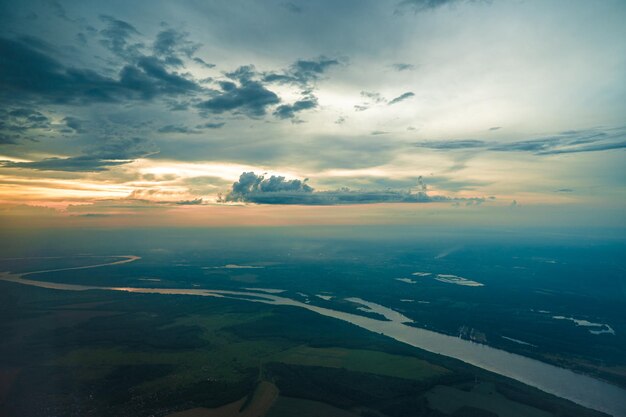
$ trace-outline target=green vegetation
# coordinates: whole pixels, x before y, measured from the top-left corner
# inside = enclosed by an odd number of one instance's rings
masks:
[[[163,416],[197,407],[214,408],[237,403],[237,416],[263,398],[263,410],[270,410],[267,416],[308,415],[379,417],[431,416],[491,416],[501,410],[480,406],[486,399],[484,391],[473,389],[476,379],[489,382],[493,388],[489,398],[495,398],[500,407],[532,411],[532,416],[597,415],[519,384],[451,359],[424,352],[363,329],[304,310],[224,299],[103,292],[62,292],[0,282],[0,309],[7,313],[0,315],[0,325],[4,338],[0,346],[0,415],[11,417],[35,417],[51,415],[102,416]],[[279,388],[280,397],[259,394],[259,386]]]
[[[465,391],[457,388],[445,386],[438,386],[429,391],[426,396],[430,405],[434,409],[448,414],[459,413],[459,410],[465,410],[465,414],[458,415],[473,415],[477,416],[484,415],[493,415],[501,417],[551,417],[551,413],[509,399],[495,391],[495,387],[491,384],[484,383],[475,386],[469,391]],[[483,414],[473,411],[467,410],[482,410]]]
[[[275,361],[296,365],[300,365],[337,368],[344,368],[351,371],[362,372],[386,376],[416,380],[421,380],[435,377],[450,373],[447,369],[417,358],[397,355],[393,355],[381,352],[354,349],[332,348],[313,348],[306,346],[300,346],[281,353],[274,358]]]

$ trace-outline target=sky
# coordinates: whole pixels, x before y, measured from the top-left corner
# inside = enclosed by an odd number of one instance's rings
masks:
[[[0,1],[0,221],[6,225],[79,225],[124,226],[131,224],[237,225],[413,223],[549,225],[555,223],[626,228],[626,24],[625,1],[469,0],[170,1]]]

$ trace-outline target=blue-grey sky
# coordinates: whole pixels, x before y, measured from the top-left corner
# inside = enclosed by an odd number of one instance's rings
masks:
[[[268,205],[327,206],[386,204],[444,206],[455,210],[539,207],[621,210],[625,204],[626,86],[626,4],[622,1],[425,0],[265,1],[43,1],[0,1],[0,203],[5,207],[51,207],[63,213],[115,214],[113,207],[152,207]],[[624,217],[617,215],[611,222],[624,224]]]

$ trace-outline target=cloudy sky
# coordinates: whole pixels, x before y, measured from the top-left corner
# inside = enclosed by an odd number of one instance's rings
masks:
[[[71,218],[113,224],[118,216],[178,216],[192,223],[211,217],[213,225],[228,217],[228,224],[280,223],[279,219],[311,223],[378,222],[390,217],[412,223],[415,213],[443,214],[446,222],[474,213],[488,220],[493,213],[522,212],[527,222],[544,212],[577,213],[571,221],[593,223],[601,212],[603,224],[625,226],[626,178],[626,4],[622,1],[427,0],[157,1],[0,1],[0,214]]]

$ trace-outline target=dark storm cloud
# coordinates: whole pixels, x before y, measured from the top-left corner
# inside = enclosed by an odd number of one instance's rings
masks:
[[[239,85],[233,82],[225,81],[220,83],[222,91],[216,96],[197,105],[197,107],[212,113],[219,114],[230,111],[243,113],[249,116],[256,117],[265,115],[268,107],[279,103],[280,99],[275,93],[267,89],[261,82],[252,80],[248,76],[249,74],[240,68],[238,73],[231,75],[239,78]]]
[[[79,133],[83,133],[84,132],[82,128],[82,121],[76,117],[68,116],[63,119],[63,120],[68,128],[69,128]]]
[[[22,131],[30,129],[46,129],[50,127],[50,119],[38,111],[28,108],[18,108],[7,112],[0,112],[0,128],[16,131]]]
[[[261,175],[257,175],[253,172],[245,172],[240,175],[239,181],[232,184],[231,196],[235,197],[248,195],[252,193],[295,192],[309,193],[314,190],[306,184],[307,178],[303,181],[299,180],[287,180],[281,176],[273,176],[266,178]]]
[[[104,86],[107,91],[116,85],[114,81],[100,76],[89,70],[83,71],[64,67],[61,63],[25,42],[0,38],[0,54],[3,58],[0,62],[0,86],[3,91],[2,95],[8,95],[12,97],[16,94],[32,94],[61,102],[66,101],[77,96],[81,98],[104,97],[100,90]]]
[[[179,55],[182,54],[188,58],[194,59],[195,61],[207,66],[209,65],[199,58],[192,58],[194,53],[201,47],[201,44],[193,42],[188,39],[189,34],[185,32],[181,32],[173,29],[167,29],[158,33],[156,39],[153,44],[153,51],[155,56],[162,57],[168,65],[178,66],[182,66],[183,62]]]
[[[269,108],[280,103],[280,97],[268,88],[264,83],[294,84],[302,89],[303,98],[291,104],[281,104],[272,113],[279,118],[296,120],[296,113],[316,108],[318,104],[317,99],[313,94],[313,89],[310,83],[318,79],[329,67],[338,64],[338,60],[321,57],[313,60],[298,60],[285,71],[268,73],[259,73],[253,65],[241,66],[235,70],[223,74],[231,81],[218,81],[221,91],[213,97],[198,104],[198,108],[216,114],[227,112],[241,113],[253,117],[265,116]]]
[[[250,117],[261,117],[281,102],[279,96],[268,88],[260,78],[268,78],[267,74],[258,74],[253,65],[243,66],[224,74],[228,79],[217,82],[219,88],[211,90],[203,87],[187,74],[182,74],[172,69],[184,68],[184,59],[192,60],[205,66],[213,66],[194,56],[201,44],[189,41],[187,33],[169,29],[160,31],[149,49],[135,39],[141,35],[134,26],[127,22],[108,16],[100,16],[106,27],[99,32],[102,37],[101,43],[117,57],[116,66],[121,67],[117,77],[101,74],[96,71],[73,68],[64,64],[57,59],[48,44],[35,38],[18,40],[0,39],[0,53],[8,59],[0,61],[0,87],[4,87],[6,101],[15,96],[26,102],[49,102],[59,104],[88,104],[94,102],[121,102],[131,100],[149,101],[158,98],[170,99],[174,96],[183,97],[183,102],[177,103],[173,109],[187,109],[192,102],[190,97],[198,92],[210,96],[194,106],[206,113],[220,114],[226,112],[244,114]],[[283,72],[274,74],[274,81],[291,83],[302,88],[303,98],[293,103],[287,103],[275,109],[274,115],[282,119],[295,119],[296,113],[317,107],[317,100],[308,84],[318,79],[331,66],[338,64],[338,60],[322,57],[310,60],[300,59]],[[152,54],[145,54],[147,48]]]
[[[155,57],[142,56],[137,61],[137,65],[125,65],[119,73],[119,80],[101,75],[92,70],[67,67],[46,53],[22,41],[0,38],[0,54],[3,58],[0,62],[0,95],[6,100],[13,100],[16,95],[23,99],[40,100],[65,104],[87,104],[93,102],[111,102],[127,99],[149,100],[160,95],[177,95],[201,89],[196,83],[166,69],[164,63]]]
[[[143,138],[110,138],[105,140],[100,144],[88,150],[82,155],[65,158],[47,158],[39,161],[27,162],[21,162],[5,161],[1,162],[1,166],[7,168],[21,168],[45,171],[90,172],[106,171],[109,167],[121,165],[129,163],[138,158],[148,156],[156,152],[153,143]]]
[[[330,68],[339,64],[338,60],[321,56],[320,58],[307,60],[303,59],[299,59],[286,70],[281,72],[273,72],[264,74],[263,80],[267,82],[289,83],[306,86],[317,80]]]
[[[297,60],[292,66],[292,72],[297,79],[304,81],[309,81],[317,79],[328,69],[333,66],[338,65],[339,61],[335,59],[330,59],[323,56],[315,60]]]
[[[100,43],[116,55],[126,58],[134,56],[143,45],[139,43],[131,44],[129,43],[131,38],[140,34],[134,26],[126,22],[107,15],[101,15],[100,19],[106,24],[105,28],[100,31],[102,38]]]
[[[159,93],[174,94],[178,94],[196,90],[199,89],[198,85],[194,82],[174,73],[168,72],[165,66],[165,63],[155,57],[150,57],[144,56],[138,60],[137,66],[143,71],[153,85],[152,86],[153,90]]]
[[[277,107],[273,114],[278,117],[282,119],[293,118],[296,116],[296,113],[301,111],[316,108],[318,105],[317,99],[314,97],[310,97],[305,99],[297,101],[292,104],[281,105]]]
[[[398,103],[407,99],[414,96],[415,94],[412,92],[407,92],[391,100],[388,104],[391,105]]]
[[[253,65],[246,65],[238,67],[236,70],[229,72],[225,73],[226,76],[231,79],[243,83],[251,81],[253,78],[257,76],[257,71]]]
[[[35,134],[41,134],[42,131],[46,132],[52,129],[51,120],[46,116],[33,108],[19,107],[17,108],[0,109],[0,144],[16,144],[24,140],[36,140],[33,136],[33,130],[35,130]]]
[[[352,190],[345,188],[332,191],[316,191],[306,183],[307,179],[303,181],[297,180],[287,180],[281,176],[272,176],[268,179],[262,175],[257,175],[253,172],[246,172],[241,174],[240,179],[232,185],[231,191],[224,198],[224,202],[243,202],[259,204],[302,205],[336,205],[359,204],[392,203],[417,203],[440,202],[453,202],[463,201],[479,204],[486,200],[481,198],[458,199],[442,196],[429,196],[420,176],[417,181],[418,192],[387,190],[370,191],[364,190]]]
[[[490,142],[479,140],[424,141],[415,143],[416,147],[440,150],[459,150],[480,149],[503,152],[527,152],[539,155],[549,155],[590,152],[618,149],[626,149],[626,128],[622,127],[604,130],[594,129],[575,131],[566,131],[556,135],[534,139],[504,143]]]
[[[60,54],[51,46],[41,39],[30,37],[22,37],[15,39],[0,38],[0,54],[6,59],[0,60],[0,85],[4,92],[5,100],[15,100],[16,96],[21,101],[42,101],[60,104],[88,104],[94,102],[118,102],[126,100],[149,100],[161,96],[180,95],[199,91],[203,89],[195,81],[177,73],[169,68],[183,66],[182,56],[192,59],[199,45],[188,40],[186,33],[169,29],[159,32],[152,46],[153,55],[144,54],[145,46],[141,43],[133,40],[141,34],[132,24],[106,15],[100,17],[106,26],[99,32],[101,37],[100,43],[117,57],[109,63],[120,69],[117,78],[102,74],[93,69],[81,69],[66,65],[59,60]]]

